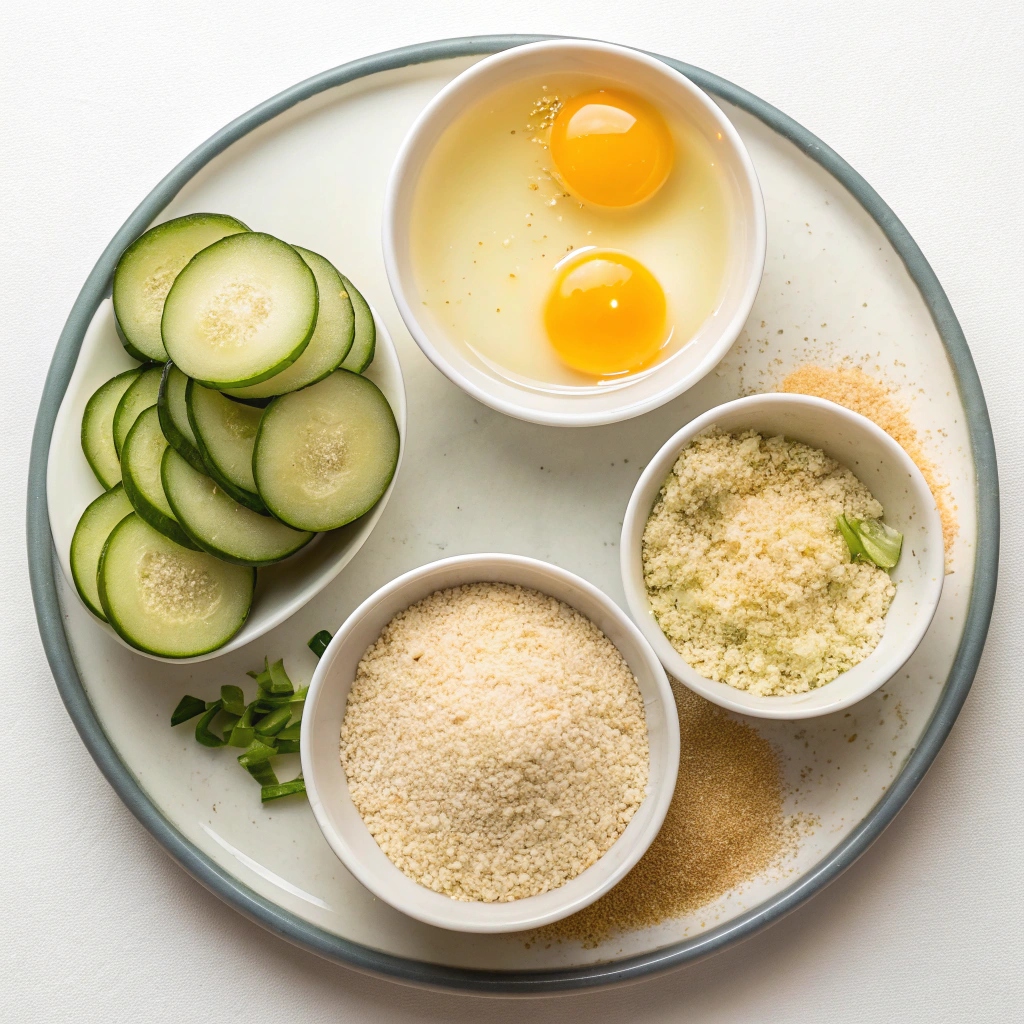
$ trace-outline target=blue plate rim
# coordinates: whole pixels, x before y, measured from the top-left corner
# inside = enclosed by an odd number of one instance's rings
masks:
[[[831,148],[787,115],[744,89],[703,69],[652,53],[709,92],[749,113],[783,136],[837,179],[874,219],[898,253],[926,303],[950,360],[965,410],[976,476],[978,533],[971,594],[962,640],[935,710],[919,742],[893,784],[862,822],[844,841],[791,886],[741,916],[706,933],[647,953],[571,969],[508,971],[457,968],[388,954],[350,941],[312,925],[261,896],[224,870],[183,836],[149,798],[120,759],[91,706],[73,660],[58,600],[57,579],[60,572],[49,528],[46,494],[46,468],[53,426],[89,323],[108,290],[117,258],[198,171],[237,140],[308,97],[363,77],[426,62],[492,53],[552,37],[541,35],[480,35],[415,44],[355,60],[298,83],[233,120],[185,158],[144,199],[110,241],[87,278],[62,330],[44,385],[32,441],[27,499],[27,545],[32,592],[41,639],[61,698],[93,759],[125,804],[169,854],[198,881],[245,916],[288,941],[343,965],[409,984],[489,994],[538,994],[583,989],[639,979],[711,955],[775,922],[833,881],[871,845],[905,804],[940,750],[970,690],[981,656],[993,608],[999,556],[999,490],[994,440],[982,388],[966,339],[941,284],[910,233],[867,181]]]

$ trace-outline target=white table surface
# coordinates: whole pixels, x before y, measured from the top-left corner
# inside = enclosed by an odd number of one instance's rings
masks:
[[[775,1022],[1010,1021],[1022,1013],[1024,685],[1019,611],[1024,590],[1022,412],[1024,351],[1019,310],[1024,280],[1022,7],[1017,0],[863,0],[859,3],[736,0],[570,1],[545,6],[379,0],[367,5],[330,0],[189,0],[160,4],[104,0],[15,0],[0,31],[0,359],[0,506],[7,543],[0,546],[5,689],[17,709],[5,738],[5,781],[0,784],[0,1018],[12,1021],[141,1022],[273,1019],[309,1022],[629,1021]],[[328,964],[269,935],[209,895],[174,864],[121,804],[82,746],[54,688],[37,632],[28,586],[23,524],[28,452],[35,411],[51,353],[72,302],[103,246],[134,207],[175,162],[234,116],[299,79],[358,56],[431,38],[504,31],[590,35],[660,51],[712,70],[774,103],[830,143],[874,185],[913,233],[942,280],[968,337],[986,390],[999,455],[1005,519],[999,597],[981,670],[952,735],[909,805],[872,849],[832,887],[772,929],[706,962],[632,987],[540,1001],[489,1000],[406,989]]]

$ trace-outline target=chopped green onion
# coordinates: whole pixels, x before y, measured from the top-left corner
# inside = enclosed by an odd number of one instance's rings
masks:
[[[275,736],[279,754],[289,753],[298,753],[300,748],[301,720],[290,724]]]
[[[236,725],[228,738],[228,745],[244,748],[249,746],[255,739],[255,732],[252,726],[246,726]]]
[[[171,726],[174,727],[199,715],[206,711],[206,703],[198,698],[186,694],[180,701],[171,716]]]
[[[234,727],[241,717],[225,711],[223,717],[218,723],[218,728],[222,731],[226,745],[230,742],[230,736],[233,731]]]
[[[308,687],[302,687],[301,689],[290,695],[272,697],[263,695],[259,696],[255,702],[258,705],[256,713],[265,713],[278,708],[298,703],[302,703],[306,698],[308,691]]]
[[[271,785],[276,785],[279,781],[269,760],[262,760],[243,765],[257,783],[262,786]]]
[[[328,630],[321,630],[312,637],[307,643],[310,650],[319,658],[323,655],[327,647],[333,638],[333,636]]]
[[[262,689],[270,684],[269,665],[268,660],[265,656],[263,671],[258,673],[250,670],[246,673],[256,681],[259,688]]]
[[[261,786],[278,784],[278,780],[268,759],[277,753],[276,748],[256,739],[237,760],[242,767],[246,769]]]
[[[238,757],[239,763],[245,763],[254,762],[261,760],[265,760],[277,753],[276,746],[273,740],[265,740],[257,739]]]
[[[255,737],[253,726],[253,715],[255,710],[256,702],[254,701],[247,706],[238,722],[234,726],[228,740],[229,745],[240,747],[248,747],[253,741]]]
[[[268,693],[275,696],[286,695],[293,695],[294,687],[283,666],[283,660],[279,660],[269,666],[270,685],[264,687]]]
[[[858,519],[841,515],[837,519],[837,524],[846,542],[851,554],[851,560],[869,562],[885,570],[893,568],[899,561],[904,535],[877,519]]]
[[[263,718],[254,726],[258,736],[272,736],[284,729],[291,717],[291,708],[283,707],[272,712]]]
[[[295,779],[285,783],[279,783],[275,785],[263,785],[261,792],[261,802],[266,802],[293,794],[306,793],[304,781],[301,776]]]
[[[244,694],[240,687],[231,685],[223,685],[221,688],[221,699],[225,710],[239,717],[243,715],[245,708]]]
[[[210,725],[222,709],[222,702],[218,700],[208,705],[206,712],[200,719],[196,726],[195,737],[199,743],[205,746],[215,748],[225,745],[227,741],[223,737],[219,737],[210,730]]]
[[[280,784],[270,760],[281,754],[299,753],[302,707],[308,692],[308,685],[295,690],[281,659],[272,664],[265,658],[263,671],[247,673],[258,685],[256,697],[247,704],[242,688],[234,685],[222,685],[220,699],[207,702],[190,695],[184,696],[173,712],[171,722],[174,726],[199,716],[195,731],[196,739],[200,744],[213,748],[228,745],[244,748],[236,760],[260,784],[264,801],[306,791],[302,777]],[[213,730],[214,723],[218,724],[221,735]],[[291,721],[293,715],[299,716],[295,721]]]

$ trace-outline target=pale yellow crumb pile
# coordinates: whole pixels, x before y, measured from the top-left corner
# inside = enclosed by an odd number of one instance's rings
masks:
[[[432,890],[466,901],[509,901],[549,891],[571,880],[601,857],[622,833],[645,796],[650,768],[644,707],[636,679],[616,647],[591,621],[564,603],[532,590],[498,583],[479,583],[434,593],[397,615],[363,656],[351,691],[341,733],[341,759],[355,806],[383,852],[407,875]]]
[[[703,677],[760,695],[798,694],[824,685],[863,660],[878,645],[895,588],[887,574],[873,564],[851,561],[849,550],[836,525],[837,515],[881,519],[884,510],[854,474],[817,449],[780,437],[764,438],[752,431],[732,435],[713,428],[696,437],[680,455],[665,483],[644,529],[642,552],[644,577],[652,609],[671,645]]]

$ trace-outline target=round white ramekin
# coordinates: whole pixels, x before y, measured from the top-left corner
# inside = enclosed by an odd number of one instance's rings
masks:
[[[936,612],[944,581],[944,554],[941,522],[933,495],[917,466],[898,443],[870,420],[839,405],[817,398],[791,394],[769,394],[746,397],[711,409],[671,437],[646,467],[630,498],[623,523],[620,552],[622,578],[630,611],[669,674],[702,696],[727,709],[761,718],[794,719],[814,717],[842,710],[868,696],[896,674],[920,644]],[[819,449],[852,471],[882,504],[887,522],[905,534],[900,561],[890,574],[897,591],[886,617],[883,637],[874,651],[864,660],[826,685],[805,693],[779,696],[759,696],[701,676],[682,658],[663,633],[651,609],[643,577],[642,540],[647,519],[678,456],[696,435],[714,425],[729,432],[752,429],[767,437],[781,435]]]
[[[388,181],[382,223],[383,255],[389,282],[402,318],[420,349],[435,366],[464,391],[491,408],[519,419],[556,426],[588,426],[625,420],[653,410],[692,387],[720,362],[742,330],[760,285],[766,250],[766,221],[761,191],[751,159],[734,126],[707,94],[663,62],[630,48],[583,40],[553,40],[515,47],[480,61],[444,87],[418,117],[402,144]],[[640,94],[660,109],[685,119],[702,133],[717,154],[733,213],[725,284],[714,312],[680,352],[628,384],[568,392],[543,391],[516,385],[487,366],[435,321],[420,299],[410,248],[409,229],[419,175],[439,138],[456,119],[491,93],[524,78],[557,73],[587,73]]]
[[[621,880],[646,851],[660,829],[674,791],[679,761],[679,730],[675,704],[666,674],[651,648],[628,616],[601,591],[573,574],[548,563],[509,554],[475,554],[449,558],[420,567],[392,581],[363,602],[342,625],[320,660],[306,699],[301,732],[301,762],[309,800],[321,831],[346,868],[374,895],[413,918],[445,929],[483,933],[513,932],[533,928],[565,917],[591,904]],[[421,886],[399,870],[379,848],[352,802],[339,755],[340,733],[348,696],[360,659],[394,615],[435,591],[476,582],[504,582],[538,590],[572,606],[594,622],[617,647],[638,681],[645,708],[650,757],[648,793],[621,836],[597,862],[560,888],[511,902],[460,902]]]

